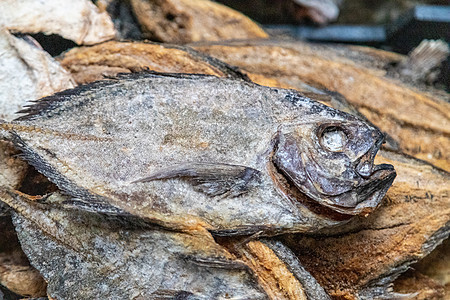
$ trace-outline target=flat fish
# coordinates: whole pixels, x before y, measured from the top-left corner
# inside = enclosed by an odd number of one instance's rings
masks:
[[[244,263],[234,259],[232,255],[215,243],[211,236],[208,240],[202,235],[174,232],[155,227],[138,227],[126,220],[84,211],[73,211],[61,208],[60,203],[66,196],[56,192],[51,195],[42,203],[30,201],[19,194],[9,193],[3,196],[4,201],[14,209],[13,220],[23,249],[30,261],[39,271],[48,282],[47,293],[53,299],[189,299],[193,300],[222,299],[267,299],[267,295],[259,286],[251,271]]]
[[[290,90],[270,88],[243,81],[211,76],[150,73],[137,73],[120,76],[113,80],[96,82],[44,98],[22,111],[25,115],[10,123],[0,122],[1,133],[21,150],[25,159],[71,197],[69,204],[95,211],[112,214],[131,214],[170,228],[187,230],[202,227],[220,235],[271,234],[314,231],[325,226],[334,226],[356,215],[366,215],[377,207],[396,175],[392,166],[384,164],[375,166],[373,160],[384,138],[379,130],[353,116],[328,107]]]
[[[158,1],[136,0],[129,1],[132,12],[140,26],[142,33],[142,39],[146,39],[164,42],[181,44],[190,42],[201,41],[213,41],[239,39],[259,39],[269,37],[262,28],[248,18],[237,11],[213,1],[166,0]]]

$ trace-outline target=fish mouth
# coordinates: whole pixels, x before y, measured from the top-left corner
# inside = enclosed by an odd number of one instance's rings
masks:
[[[288,175],[283,172],[271,158],[268,163],[268,172],[279,191],[280,191],[296,205],[301,205],[305,207],[310,211],[324,218],[336,221],[343,221],[348,220],[356,215],[361,215],[366,216],[376,208],[379,204],[396,177],[396,173],[392,165],[384,164],[377,165],[372,167],[370,174],[366,174],[362,183],[353,189],[338,195],[322,195],[319,193],[305,193],[300,186],[299,188],[295,183]],[[354,203],[349,205],[341,205],[338,203]],[[348,199],[356,199],[357,200],[348,201]]]
[[[370,175],[366,176],[363,182],[353,190],[337,196],[335,197],[340,199],[339,203],[352,203],[352,201],[346,201],[346,199],[356,199],[356,201],[349,205],[339,205],[331,196],[330,200],[322,202],[322,204],[339,213],[351,216],[358,215],[366,216],[374,210],[380,203],[382,199],[392,184],[396,176],[396,172],[393,166],[388,164],[375,165]]]

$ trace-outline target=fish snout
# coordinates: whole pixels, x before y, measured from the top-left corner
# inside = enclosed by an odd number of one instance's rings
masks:
[[[355,166],[355,170],[362,178],[367,179],[374,173],[374,161],[375,157],[384,141],[385,138],[383,133],[377,130],[373,134],[374,142],[371,148],[357,160]]]

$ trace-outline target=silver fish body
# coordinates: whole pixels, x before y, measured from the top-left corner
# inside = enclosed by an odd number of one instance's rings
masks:
[[[42,99],[24,111],[28,114],[11,123],[0,124],[5,136],[24,152],[24,157],[42,173],[72,197],[72,204],[92,210],[118,214],[131,214],[171,228],[190,228],[201,226],[218,234],[228,235],[261,232],[265,234],[313,231],[325,226],[333,226],[358,214],[366,214],[377,206],[395,177],[395,171],[389,165],[373,166],[373,159],[384,138],[379,130],[354,117],[323,105],[289,90],[269,88],[237,80],[199,75],[174,75],[146,73],[120,76],[114,80],[99,82],[62,92]]]

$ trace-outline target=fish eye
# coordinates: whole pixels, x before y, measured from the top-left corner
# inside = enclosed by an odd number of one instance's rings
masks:
[[[320,138],[320,142],[323,147],[328,150],[334,152],[342,151],[344,147],[347,143],[347,136],[343,129],[336,126],[329,126],[322,131]]]

